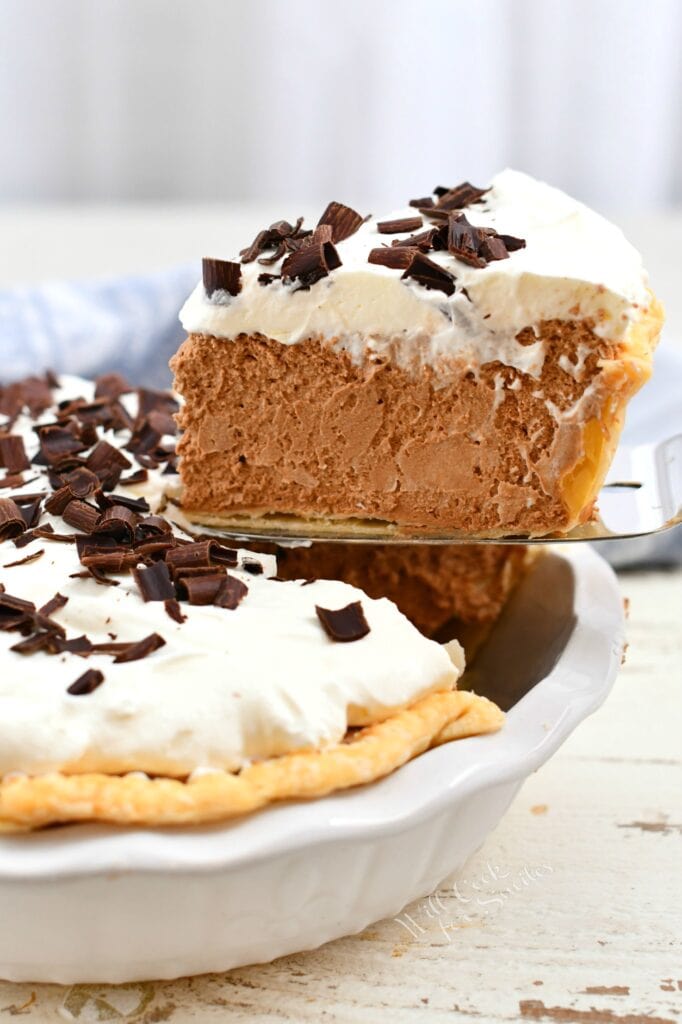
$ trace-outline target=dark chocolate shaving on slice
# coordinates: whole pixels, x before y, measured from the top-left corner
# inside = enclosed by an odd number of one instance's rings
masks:
[[[184,594],[191,605],[209,605],[213,604],[219,592],[221,585],[226,577],[224,573],[219,574],[215,573],[209,575],[205,574],[194,576],[184,576],[177,582],[181,598]]]
[[[124,508],[140,516],[150,512],[150,505],[145,497],[136,498],[117,493],[103,494],[99,493],[96,497],[97,502],[100,508],[104,510],[109,509],[116,506]]]
[[[353,235],[359,228],[365,219],[353,209],[338,202],[332,201],[328,205],[318,221],[318,225],[330,225],[332,232],[330,241],[337,243]]]
[[[87,636],[83,635],[77,637],[68,639],[57,637],[51,639],[47,646],[50,653],[69,653],[84,657],[89,656],[93,651],[93,645]]]
[[[272,274],[264,272],[259,275],[257,279],[258,283],[262,286],[266,286],[272,284],[276,280],[281,280],[281,275]]]
[[[448,251],[459,260],[475,267],[482,267],[486,265],[486,260],[481,252],[484,237],[479,229],[470,224],[465,215],[450,217],[448,229]]]
[[[137,552],[122,547],[112,550],[88,551],[80,557],[81,564],[91,571],[93,575],[97,573],[120,573],[128,571],[137,565],[140,559]]]
[[[455,279],[452,274],[420,252],[417,251],[401,279],[412,278],[427,288],[439,290],[451,296],[455,290]],[[397,246],[396,251],[401,251]]]
[[[64,477],[64,482],[71,492],[74,498],[78,498],[83,500],[95,493],[100,488],[100,478],[90,469],[83,466],[75,469],[67,473]]]
[[[244,558],[240,567],[241,570],[252,575],[259,575],[263,574],[263,565],[259,560],[248,558]]]
[[[139,515],[123,505],[115,504],[105,509],[91,533],[99,535],[104,534],[112,537],[119,543],[132,544],[135,538],[136,528],[139,521]]]
[[[294,226],[284,220],[276,221],[267,229],[260,231],[252,243],[240,252],[242,263],[252,262],[267,250],[274,249],[282,256],[284,251],[283,244],[289,241],[298,241],[310,235],[311,231],[302,229],[303,218],[299,217]]]
[[[67,689],[67,693],[77,696],[90,694],[104,682],[104,675],[100,670],[94,669],[88,669],[73,683]]]
[[[175,598],[175,588],[171,579],[168,567],[164,562],[159,561],[148,567],[133,568],[133,576],[144,602],[157,601],[167,601]]]
[[[368,255],[368,263],[382,265],[394,269],[400,269],[404,270],[409,267],[418,249],[405,246],[385,246],[383,247],[373,248]]]
[[[45,549],[39,549],[27,555],[23,558],[9,563],[5,563],[3,567],[4,569],[25,565],[37,560],[45,554]]]
[[[341,265],[341,261],[331,240],[332,230],[331,225],[321,225],[316,228],[314,233],[298,248],[287,256],[282,265],[282,276],[285,281],[297,280],[301,289],[307,289]]]
[[[440,250],[446,248],[447,238],[447,230],[442,226],[429,228],[424,231],[409,236],[403,239],[396,239],[391,242],[391,247],[408,247],[417,248],[424,253],[435,249]]]
[[[174,598],[164,600],[164,608],[169,617],[179,624],[185,623],[187,616],[182,611],[179,602]]]
[[[156,650],[165,645],[166,641],[157,633],[152,633],[138,642],[127,644],[125,649],[114,658],[114,663],[126,663],[145,658]]]
[[[111,491],[118,483],[123,470],[131,468],[132,464],[122,451],[104,440],[100,440],[91,451],[86,460],[85,466],[98,477],[103,488]]]
[[[55,425],[49,425],[37,428],[40,444],[40,451],[47,464],[52,465],[60,463],[66,457],[73,456],[85,451],[87,447],[75,433],[76,426],[70,424],[68,428]]]
[[[356,601],[340,609],[334,610],[324,608],[316,605],[316,611],[319,619],[325,631],[331,640],[338,642],[351,642],[361,639],[371,631],[365,617],[361,602]]]
[[[235,609],[244,598],[248,592],[248,588],[245,583],[228,573],[223,577],[219,586],[213,602],[216,606],[231,610]]]
[[[0,630],[7,631],[18,629],[28,631],[34,620],[36,609],[32,602],[15,597],[3,591],[0,595]]]
[[[202,258],[202,270],[203,284],[209,300],[216,291],[225,291],[235,297],[240,291],[242,286],[241,277],[241,267],[239,263],[235,262],[209,258]]]
[[[66,605],[69,599],[58,592],[38,610],[40,614],[46,617],[50,617],[54,612],[58,611]]]
[[[75,498],[70,488],[66,484],[52,493],[45,501],[45,511],[54,516],[62,516],[67,507]]]
[[[95,398],[101,398],[118,399],[124,394],[131,393],[134,389],[124,376],[117,372],[111,372],[101,375],[95,378]]]
[[[521,238],[502,233],[497,236],[501,239],[509,253],[513,252],[526,247],[526,240]]]
[[[17,504],[10,498],[0,498],[0,541],[16,537],[26,530],[26,523]]]
[[[76,499],[69,503],[63,512],[62,517],[66,523],[75,529],[88,534],[92,533],[99,522],[101,513],[98,509],[83,501]]]
[[[166,560],[172,571],[176,572],[188,569],[201,569],[208,570],[216,566],[236,566],[238,559],[236,550],[220,543],[214,539],[210,539],[184,544],[175,548],[168,553]]]
[[[30,463],[26,454],[23,438],[17,435],[0,436],[0,465],[6,468],[9,474],[17,474],[30,468]]]
[[[410,199],[408,205],[411,207],[415,207],[421,209],[427,209],[435,205],[432,196],[427,196],[425,197]]]
[[[488,188],[480,189],[468,182],[464,182],[459,185],[450,189],[446,189],[442,187],[438,187],[433,191],[438,197],[437,208],[445,210],[458,210],[473,204],[480,202],[484,195],[491,190]]]
[[[411,231],[415,231],[423,225],[423,219],[418,215],[413,217],[409,217],[377,222],[377,231],[382,234],[394,234]]]

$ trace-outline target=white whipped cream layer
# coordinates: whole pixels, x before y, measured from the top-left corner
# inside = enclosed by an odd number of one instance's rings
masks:
[[[305,291],[279,281],[263,286],[256,279],[264,272],[279,274],[282,265],[242,264],[242,289],[236,297],[217,291],[209,301],[201,281],[179,315],[185,331],[228,339],[255,332],[290,345],[315,335],[333,340],[357,361],[388,352],[400,364],[443,367],[454,358],[474,368],[496,360],[538,377],[542,370],[545,344],[521,345],[515,338],[520,330],[548,319],[593,319],[597,335],[620,341],[640,306],[646,306],[648,281],[640,256],[616,226],[568,195],[523,173],[507,169],[496,176],[482,202],[463,210],[470,223],[526,239],[526,247],[482,268],[471,267],[446,252],[430,252],[427,256],[456,276],[456,292],[451,296],[401,277],[401,271],[366,262],[370,250],[413,233],[379,234],[376,221],[417,215],[418,211],[408,206],[381,218],[370,218],[354,235],[336,245],[343,265]],[[229,253],[210,253],[225,259],[240,259]],[[423,230],[435,224],[425,216]]]
[[[21,638],[17,632],[0,632],[0,776],[17,770],[33,774],[62,769],[156,772],[183,775],[198,769],[233,769],[251,760],[340,741],[349,725],[378,720],[433,689],[453,686],[462,670],[461,654],[453,659],[441,645],[424,638],[388,599],[372,600],[356,588],[336,581],[280,582],[267,578],[276,571],[274,557],[243,552],[239,555],[262,561],[264,575],[228,570],[248,585],[248,593],[236,610],[180,604],[188,619],[180,625],[167,616],[162,602],[143,602],[131,575],[117,576],[119,587],[107,587],[68,575],[82,570],[75,546],[37,539],[19,550],[10,540],[0,544],[0,579],[9,593],[43,606],[57,591],[70,600],[52,617],[66,629],[69,638],[85,633],[94,643],[137,640],[157,631],[167,644],[143,660],[117,665],[109,655],[20,655],[8,649]],[[360,599],[371,631],[363,640],[338,644],[326,637],[315,611],[315,604],[334,610]],[[131,488],[117,487],[115,492],[146,497],[155,512],[172,478],[150,470],[149,483]],[[89,668],[101,669],[106,679],[91,695],[69,696],[66,688]],[[91,384],[65,377],[56,399],[92,396]],[[30,458],[38,448],[32,420],[22,416],[13,431],[22,434]],[[34,563],[6,568],[42,547],[46,553]],[[27,493],[49,488],[43,476],[21,489]],[[57,532],[71,532],[62,521],[43,515],[41,525],[51,521]],[[163,514],[182,523],[181,514],[170,504]],[[104,436],[112,444],[122,443],[110,432]]]

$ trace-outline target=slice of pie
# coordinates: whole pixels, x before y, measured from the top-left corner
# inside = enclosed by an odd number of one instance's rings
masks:
[[[167,494],[175,478],[174,420],[177,404],[170,394],[131,387],[112,373],[92,384],[76,379],[31,378],[0,392],[0,830],[30,829],[56,823],[93,820],[148,825],[187,824],[228,819],[282,799],[314,797],[378,779],[436,743],[498,730],[504,716],[490,700],[455,688],[464,664],[457,642],[444,646],[424,637],[392,603],[341,581],[280,580],[273,556],[235,549],[213,533],[197,534]]]
[[[248,519],[252,525],[286,515],[316,521],[316,533],[332,522],[375,521],[424,530],[461,531],[469,535],[541,535],[566,531],[594,516],[595,501],[617,443],[627,402],[648,377],[663,317],[637,253],[617,228],[566,194],[509,169],[480,190],[467,183],[418,198],[387,218],[367,218],[339,203],[330,203],[316,223],[278,221],[261,231],[237,258],[204,260],[203,279],[180,313],[188,337],[172,362],[178,391],[184,398],[181,450],[185,508],[194,521],[217,524]]]

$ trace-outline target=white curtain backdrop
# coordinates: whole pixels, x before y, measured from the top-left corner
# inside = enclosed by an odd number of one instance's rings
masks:
[[[0,200],[213,200],[326,201],[330,196],[352,203],[392,205],[441,183],[450,184],[465,177],[483,185],[494,171],[508,164],[530,171],[605,209],[650,209],[682,202],[682,0],[300,0],[0,0]]]

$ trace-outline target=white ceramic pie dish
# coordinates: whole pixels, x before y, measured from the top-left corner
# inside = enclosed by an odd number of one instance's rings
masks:
[[[624,616],[617,582],[609,566],[587,546],[555,548],[533,566],[474,665],[478,686],[511,708],[502,732],[448,744],[424,754],[381,782],[319,800],[276,806],[234,824],[188,829],[127,829],[102,826],[72,826],[0,839],[0,977],[14,981],[111,983],[219,971],[311,948],[396,913],[408,902],[426,894],[470,856],[499,821],[524,779],[550,757],[578,723],[603,702],[617,674],[624,643]]]

